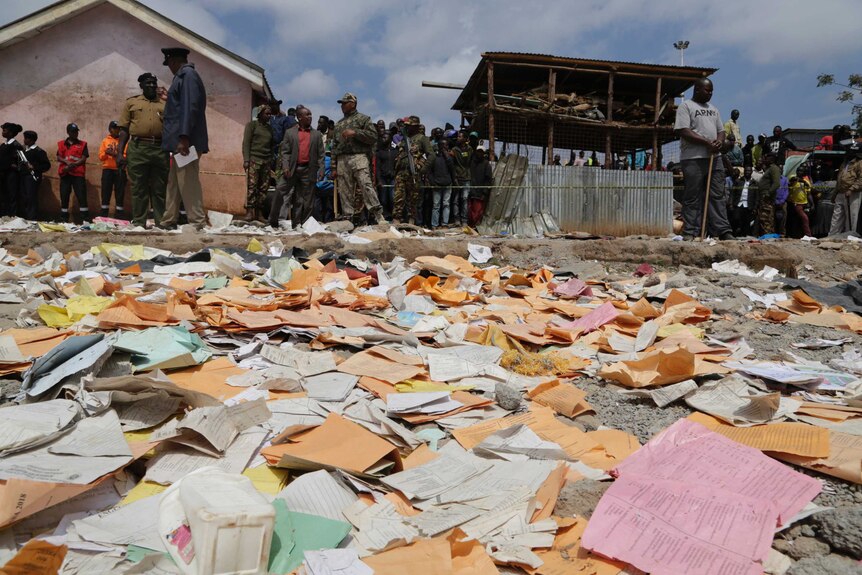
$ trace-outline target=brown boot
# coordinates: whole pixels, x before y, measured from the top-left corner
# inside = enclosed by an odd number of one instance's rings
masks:
[[[250,208],[246,208],[246,211],[243,217],[238,218],[239,221],[250,222],[254,220],[255,216],[254,210]]]

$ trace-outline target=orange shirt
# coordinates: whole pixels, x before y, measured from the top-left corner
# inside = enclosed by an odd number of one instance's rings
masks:
[[[98,156],[101,163],[102,169],[117,170],[116,157],[108,154],[108,150],[112,148],[115,150],[118,147],[119,139],[109,135],[102,140],[100,147]]]

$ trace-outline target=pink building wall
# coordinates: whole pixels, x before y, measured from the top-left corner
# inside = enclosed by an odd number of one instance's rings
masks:
[[[74,121],[80,128],[80,138],[88,142],[90,158],[87,164],[88,200],[92,216],[99,215],[101,170],[98,155],[99,144],[106,135],[109,122],[119,118],[125,98],[141,93],[136,78],[146,70],[158,76],[160,86],[168,87],[173,76],[163,62],[160,48],[177,45],[176,41],[106,2],[30,38],[1,50],[0,122],[14,122],[39,133],[38,144],[48,152],[53,167],[47,174],[39,198],[40,213],[47,217],[60,213],[56,155],[57,141],[65,138],[65,125]],[[192,52],[189,58],[203,78],[207,92],[207,114],[210,153],[201,158],[201,172],[205,209],[236,213],[244,212],[245,190],[241,148],[243,130],[251,114],[253,91],[249,82],[214,62]],[[126,211],[131,209],[131,192],[127,186],[125,202]],[[78,213],[74,200],[72,213]]]

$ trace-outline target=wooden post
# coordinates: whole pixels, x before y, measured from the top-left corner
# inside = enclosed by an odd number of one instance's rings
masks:
[[[487,64],[488,101],[489,116],[488,119],[488,140],[489,138],[488,150],[492,159],[495,157],[495,120],[494,111],[496,106],[494,98],[494,65],[492,61],[488,61]]]
[[[610,124],[613,120],[614,79],[615,77],[615,71],[611,71],[608,77],[608,88],[607,111],[606,115],[607,123]],[[611,168],[613,164],[612,151],[612,145],[610,128],[609,125],[606,129],[605,156],[605,168]]]
[[[654,170],[656,170],[661,167],[658,162],[658,126],[660,115],[662,80],[659,76],[656,83],[656,94],[653,131],[653,149],[652,166]]]
[[[549,163],[553,163],[554,151],[554,119],[548,119],[548,132],[547,155],[551,162]],[[553,107],[555,99],[556,81],[556,72],[553,68],[549,70],[548,93],[548,98],[551,108],[548,110],[551,111]]]

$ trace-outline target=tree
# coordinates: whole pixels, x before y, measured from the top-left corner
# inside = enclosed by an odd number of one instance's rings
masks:
[[[821,74],[817,76],[818,83],[817,87],[830,86],[838,86],[846,89],[840,91],[836,99],[840,102],[854,102],[855,96],[862,96],[862,74],[852,74],[848,76],[847,84],[843,84],[835,81],[834,75],[830,74]],[[852,112],[855,117],[854,124],[857,129],[862,129],[862,104],[853,103]]]

